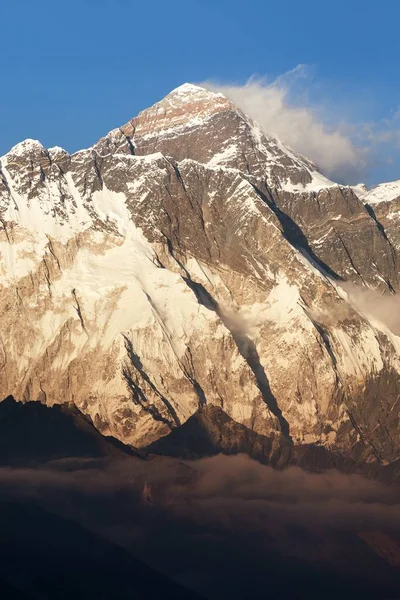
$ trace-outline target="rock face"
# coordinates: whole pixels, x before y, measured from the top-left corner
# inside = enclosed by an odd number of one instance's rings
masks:
[[[315,165],[268,136],[225,97],[187,83],[119,129],[112,131],[91,148],[69,156],[62,148],[45,149],[39,142],[25,140],[1,159],[0,182],[0,336],[0,396],[14,395],[18,400],[75,404],[102,432],[134,446],[147,446],[181,425],[203,405],[219,406],[235,421],[263,436],[276,431],[290,444],[318,443],[358,459],[388,463],[399,458],[398,418],[400,338],[384,322],[353,301],[345,280],[389,294],[397,291],[399,279],[395,231],[389,232],[378,214],[350,188],[336,185],[318,173]]]
[[[183,459],[197,459],[220,454],[231,455],[246,454],[259,462],[280,470],[293,466],[297,466],[306,471],[313,473],[321,473],[333,468],[343,473],[356,473],[391,484],[400,482],[400,460],[383,466],[377,462],[367,463],[353,460],[350,456],[337,452],[334,447],[330,448],[321,445],[311,444],[294,445],[276,432],[272,432],[268,437],[261,435],[234,421],[218,406],[208,405],[189,418],[181,427],[173,429],[170,434],[159,439],[143,450],[143,455],[152,458],[156,455],[167,456]]]
[[[386,183],[379,185],[368,192],[362,194],[362,199],[368,210],[380,224],[391,244],[398,254],[400,247],[400,180],[394,182]]]

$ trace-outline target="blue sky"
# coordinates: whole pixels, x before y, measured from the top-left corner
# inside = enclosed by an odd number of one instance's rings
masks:
[[[121,124],[183,82],[213,81],[222,84],[244,84],[251,75],[265,77],[264,86],[285,84],[284,106],[305,109],[327,129],[349,138],[365,159],[348,178],[364,177],[370,185],[382,180],[400,178],[400,108],[399,41],[400,3],[396,0],[337,0],[333,2],[285,0],[276,1],[178,0],[141,2],[132,0],[71,0],[64,2],[45,0],[15,0],[2,4],[0,123],[1,127],[0,155],[27,136],[38,139],[46,146],[60,145],[71,151],[88,146],[109,130]],[[276,79],[303,64],[301,77]]]

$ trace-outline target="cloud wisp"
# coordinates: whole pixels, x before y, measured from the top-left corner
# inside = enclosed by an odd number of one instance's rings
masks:
[[[295,466],[282,471],[261,464],[245,455],[227,456],[219,455],[194,461],[169,458],[157,458],[147,461],[130,458],[105,467],[83,460],[81,465],[75,460],[72,468],[65,469],[65,460],[56,462],[42,468],[0,468],[0,482],[4,491],[14,497],[21,497],[51,502],[52,495],[58,501],[69,493],[85,495],[91,502],[95,497],[125,503],[136,510],[138,504],[157,507],[182,518],[211,524],[219,521],[223,527],[232,531],[269,531],[280,523],[281,527],[300,522],[310,530],[318,531],[329,523],[329,527],[354,532],[379,529],[400,533],[400,499],[398,487],[362,477],[356,474],[351,475],[332,470],[319,474],[310,474]],[[110,516],[118,518],[118,513]]]
[[[387,156],[388,148],[393,148],[393,153],[400,148],[400,111],[395,112],[390,119],[384,119],[378,122],[362,122],[352,123],[344,121],[339,109],[331,108],[310,100],[311,93],[307,93],[307,86],[312,89],[312,78],[306,65],[300,65],[291,71],[271,81],[265,78],[252,77],[244,84],[228,84],[209,81],[202,84],[210,89],[222,92],[255,121],[257,121],[266,133],[278,138],[285,144],[314,162],[322,173],[337,182],[352,185],[368,179],[371,170],[380,161],[390,162],[392,158]]]

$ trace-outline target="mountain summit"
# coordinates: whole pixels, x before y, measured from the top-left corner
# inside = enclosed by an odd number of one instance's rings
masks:
[[[59,147],[47,150],[38,142],[25,140],[0,159],[0,315],[0,397],[12,394],[17,400],[75,404],[101,432],[136,446],[147,446],[179,427],[206,405],[218,406],[234,421],[263,436],[281,437],[288,444],[320,444],[358,460],[386,463],[398,460],[399,340],[395,326],[358,299],[366,290],[391,297],[399,286],[398,256],[400,240],[391,224],[399,217],[396,201],[385,208],[385,224],[373,203],[358,197],[353,189],[335,184],[319,174],[315,165],[263,131],[225,96],[186,83],[88,149],[70,155]]]

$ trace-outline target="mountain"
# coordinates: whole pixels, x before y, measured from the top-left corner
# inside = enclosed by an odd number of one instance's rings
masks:
[[[267,436],[261,435],[241,424],[234,421],[219,407],[209,405],[194,414],[180,427],[175,429],[169,434],[150,444],[143,452],[146,456],[158,455],[186,459],[194,459],[221,454],[232,455],[244,453],[261,463],[280,470],[294,465],[310,473],[322,473],[333,469],[345,473],[357,473],[368,478],[378,479],[388,484],[397,484],[400,479],[400,461],[395,461],[385,466],[375,462],[367,463],[355,460],[331,447],[314,444],[293,445],[277,433]]]
[[[395,326],[366,302],[356,301],[367,289],[392,300],[399,286],[398,247],[395,230],[397,207],[394,203],[386,216],[351,187],[337,185],[320,174],[314,164],[265,133],[224,96],[187,83],[89,148],[71,155],[59,147],[47,149],[32,139],[17,145],[0,160],[0,315],[0,398],[12,394],[17,400],[74,405],[103,433],[135,447],[147,447],[178,428],[205,406],[218,406],[234,422],[261,436],[277,435],[285,445],[320,445],[356,461],[388,464],[400,459],[398,398],[400,390],[399,338]]]
[[[33,467],[55,461],[59,464],[66,460],[66,465],[70,464],[74,459],[91,461],[106,460],[122,460],[129,456],[138,456],[133,450],[113,438],[102,436],[91,423],[76,407],[67,405],[55,405],[51,408],[39,402],[29,402],[24,404],[9,397],[0,403],[0,467]]]

